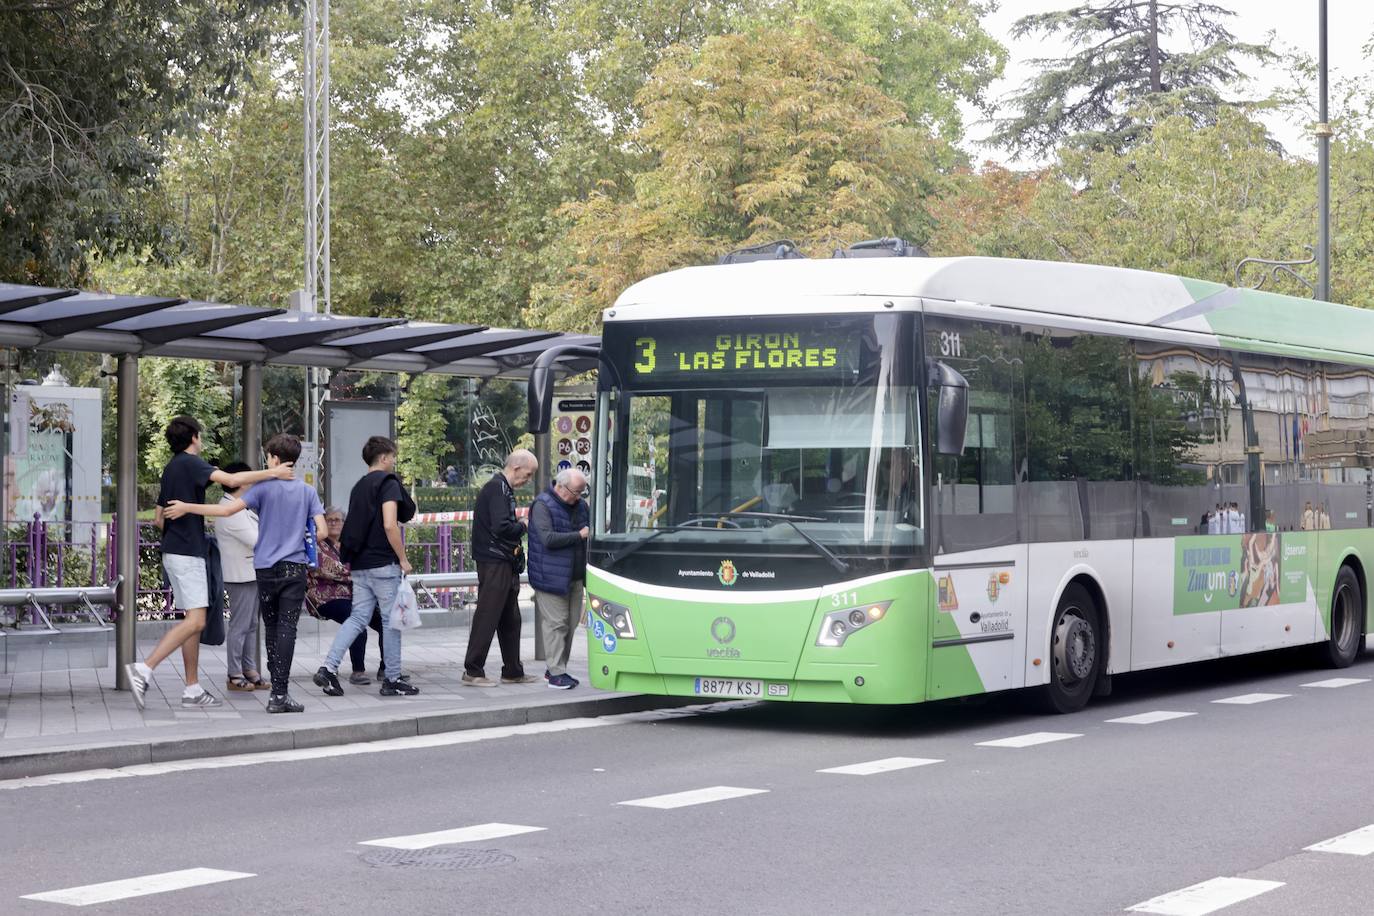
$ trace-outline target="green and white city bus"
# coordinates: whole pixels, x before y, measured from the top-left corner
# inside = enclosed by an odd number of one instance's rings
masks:
[[[1072,264],[978,258],[873,257],[767,261],[681,269],[636,283],[604,314],[587,586],[591,681],[604,690],[790,701],[905,703],[1037,687],[1052,710],[1079,709],[1117,673],[1305,644],[1333,666],[1349,665],[1363,646],[1368,621],[1367,572],[1374,559],[1370,469],[1374,458],[1374,314],[1348,307],[1141,271]],[[630,469],[651,468],[655,498],[648,514]]]

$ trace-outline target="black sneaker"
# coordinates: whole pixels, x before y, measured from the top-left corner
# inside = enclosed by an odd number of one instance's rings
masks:
[[[265,710],[270,714],[289,713],[300,713],[304,711],[304,706],[295,700],[288,694],[270,694]]]
[[[384,665],[377,670],[376,677],[378,681],[386,681]],[[410,674],[406,673],[402,673],[397,680],[408,682],[410,681]]]
[[[322,665],[313,676],[313,683],[322,688],[325,695],[337,697],[342,696],[344,692],[336,674]]]
[[[420,693],[419,689],[402,680],[392,681],[384,680],[379,692],[381,696],[394,696],[399,695],[412,696]]]

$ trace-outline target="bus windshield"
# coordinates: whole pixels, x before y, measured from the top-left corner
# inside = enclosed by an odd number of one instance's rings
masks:
[[[910,364],[913,335],[901,315],[882,315],[857,318],[751,319],[736,332],[723,322],[630,323],[608,326],[605,339],[624,385],[601,392],[601,442],[609,444],[612,473],[598,488],[597,539],[611,549],[650,537],[669,544],[770,545],[820,543],[822,553],[868,555],[911,552],[924,545],[919,438],[919,398]]]

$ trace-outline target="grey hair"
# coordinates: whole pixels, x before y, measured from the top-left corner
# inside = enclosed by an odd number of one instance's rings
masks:
[[[336,514],[342,518],[346,518],[346,511],[337,505],[331,505],[326,508],[323,514],[327,517]]]
[[[567,489],[572,489],[569,484],[574,474],[582,476],[584,482],[588,482],[588,476],[576,468],[566,468],[559,471],[555,477],[554,483]]]

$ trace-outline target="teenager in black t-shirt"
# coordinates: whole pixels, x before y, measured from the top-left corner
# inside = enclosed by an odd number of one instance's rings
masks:
[[[206,487],[213,482],[229,490],[272,478],[289,479],[293,473],[290,466],[231,474],[216,469],[201,457],[201,425],[192,417],[179,415],[170,422],[164,433],[174,455],[163,471],[155,523],[163,532],[163,566],[172,589],[174,608],[183,612],[183,618],[164,634],[145,662],[135,662],[125,666],[134,700],[140,711],[144,708],[146,692],[154,669],[179,646],[182,652],[186,680],[181,705],[187,708],[210,708],[222,705],[222,701],[205,691],[198,683],[199,638],[205,626],[209,593],[206,560],[208,550],[203,517],[190,515],[174,520],[164,518],[164,508],[173,500],[203,503]]]
[[[402,579],[412,571],[406,555],[400,525],[415,516],[415,504],[405,493],[396,474],[397,445],[388,437],[372,436],[365,444],[361,453],[369,472],[354,486],[341,539],[341,560],[350,564],[352,585],[352,613],[342,624],[323,663],[312,680],[328,696],[340,696],[344,692],[336,674],[344,654],[359,635],[364,633],[375,611],[380,614],[382,628],[383,679],[379,693],[383,696],[414,695],[420,691],[404,680],[401,673],[401,630],[390,627],[390,617]]]

